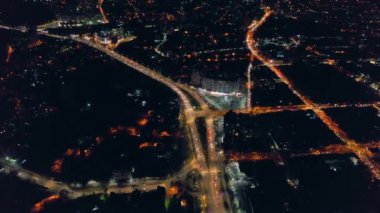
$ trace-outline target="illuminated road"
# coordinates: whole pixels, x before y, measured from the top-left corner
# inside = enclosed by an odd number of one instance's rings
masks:
[[[192,96],[200,106],[201,109],[194,112],[193,116],[198,118],[199,117],[205,118],[206,124],[206,131],[208,149],[207,149],[209,160],[208,158],[209,166],[209,171],[211,179],[210,178],[209,182],[213,191],[213,195],[217,201],[217,206],[222,206],[224,205],[223,201],[226,201],[228,206],[231,207],[230,199],[228,193],[224,193],[222,192],[227,190],[227,185],[224,176],[224,155],[215,152],[215,135],[214,118],[218,116],[211,116],[213,112],[219,112],[219,110],[214,110],[210,109],[208,105],[199,94],[187,86],[182,84],[177,84],[180,89],[184,90]],[[223,194],[227,197],[223,198]]]
[[[243,161],[254,162],[258,161],[271,160],[279,164],[282,158],[282,156],[277,152],[254,152],[248,153],[233,152],[225,154],[228,160],[239,161]],[[290,155],[289,158],[293,158],[309,156],[327,155],[334,154],[352,154],[353,151],[343,144],[335,144],[331,145],[316,149],[312,149],[310,152],[293,154]],[[373,143],[361,144],[360,145],[363,149],[380,148],[380,142],[371,142]]]
[[[149,68],[111,50],[105,47],[87,40],[72,37],[50,34],[42,29],[39,29],[38,34],[62,40],[71,39],[77,42],[85,44],[106,54],[109,56],[151,78],[165,85],[173,91],[179,96],[188,128],[189,134],[191,137],[196,160],[189,165],[185,166],[179,173],[174,175],[177,177],[185,175],[193,169],[198,169],[202,175],[202,195],[199,197],[208,204],[201,210],[204,212],[226,212],[219,183],[217,181],[217,168],[211,172],[207,165],[198,130],[195,123],[194,110],[188,98],[181,89],[178,88],[177,84],[170,79]],[[94,187],[87,187],[80,189],[74,189],[66,184],[40,175],[17,166],[9,164],[3,161],[1,163],[6,171],[15,171],[20,178],[25,179],[45,187],[52,192],[57,193],[63,189],[69,191],[69,197],[74,198],[81,196],[84,194],[103,193],[105,189],[116,192],[130,192],[138,186],[144,190],[156,189],[157,186],[164,186],[168,188],[171,178],[164,180],[152,180],[148,179],[138,180],[134,180],[133,183],[123,187],[110,185]],[[18,27],[11,27],[0,25],[1,29],[14,30],[27,33],[26,29]],[[198,96],[193,98],[200,100]],[[205,106],[202,101],[201,105]]]
[[[168,34],[167,33],[163,33],[163,39],[154,49],[154,51],[158,54],[163,57],[167,57],[166,56],[160,49],[161,46],[166,42],[167,42],[167,38]]]
[[[111,41],[108,45],[109,50],[110,49],[115,49],[119,47],[120,45],[125,43],[130,42],[137,38],[136,36],[129,36],[118,40],[118,41],[114,44],[113,45]]]
[[[181,90],[185,91],[191,95],[191,97],[193,97],[199,105],[201,109],[193,112],[196,113],[200,111],[205,111],[210,110],[208,105],[206,101],[204,101],[202,97],[196,92],[193,89],[186,85],[179,83],[177,83],[177,85]]]
[[[304,104],[302,105],[295,105],[273,106],[257,106],[253,107],[249,110],[245,109],[237,109],[232,111],[238,114],[243,114],[256,115],[274,113],[278,113],[286,111],[292,111],[290,112],[312,110],[312,107]],[[379,106],[380,102],[374,102],[370,103],[337,103],[321,104],[317,106],[321,109],[325,109],[344,108],[362,108],[373,107],[375,108]],[[207,117],[209,118],[223,116],[231,110],[220,110],[202,109],[204,110],[195,111],[194,114],[195,117]]]
[[[108,183],[100,182],[94,185],[79,187],[72,186],[66,183],[50,178],[29,170],[23,168],[14,163],[1,159],[0,162],[6,173],[14,172],[21,179],[26,180],[38,185],[46,188],[50,193],[58,194],[61,190],[65,190],[69,192],[68,197],[74,199],[87,194],[102,193],[106,190],[109,192],[113,192],[117,193],[121,192],[126,193],[132,192],[134,189],[138,189],[146,191],[155,190],[158,186],[162,186],[169,189],[170,182],[174,181],[178,179],[185,179],[186,175],[192,170],[196,168],[195,162],[191,162],[182,168],[179,172],[175,173],[169,178],[151,178],[149,177],[145,178],[133,179],[130,183],[122,185],[117,185]]]
[[[380,180],[380,166],[370,158],[374,155],[369,149],[361,147],[356,141],[348,137],[347,133],[342,130],[337,123],[336,123],[320,108],[318,104],[314,102],[297,89],[291,81],[284,75],[282,71],[271,63],[271,61],[264,56],[260,54],[260,50],[256,48],[256,43],[254,39],[254,33],[257,29],[260,26],[266,21],[271,14],[271,10],[267,9],[264,15],[258,22],[254,21],[252,23],[248,28],[246,40],[249,49],[254,57],[259,60],[265,65],[282,80],[282,82],[286,84],[291,91],[301,99],[306,106],[310,108],[329,129],[339,138],[346,144],[347,148],[351,150],[359,158],[362,163],[368,167],[372,175],[372,178],[375,179]]]
[[[8,26],[4,25],[0,25],[0,29],[10,30],[15,31],[23,32],[24,33],[28,31],[28,30],[27,28],[23,26],[19,27]]]
[[[215,182],[216,180],[214,172],[210,172],[209,168],[207,167],[206,160],[202,146],[199,134],[197,127],[195,123],[194,112],[193,108],[188,98],[181,89],[178,88],[177,84],[170,79],[147,67],[136,62],[105,47],[90,41],[85,40],[77,38],[71,38],[74,40],[81,43],[85,44],[98,50],[119,61],[124,64],[157,81],[167,86],[178,95],[181,101],[181,104],[184,110],[184,114],[187,122],[189,133],[192,139],[193,148],[194,148],[197,165],[197,167],[202,175],[202,194],[204,194],[207,200],[207,212],[226,212],[224,207],[220,188],[219,184],[210,184],[214,181]],[[50,34],[44,33],[44,35],[51,36]],[[52,36],[57,37],[56,34]]]
[[[99,0],[97,7],[99,10],[103,18],[104,23],[109,23],[109,19],[108,19],[106,14],[105,13],[105,12],[103,8],[104,0]]]

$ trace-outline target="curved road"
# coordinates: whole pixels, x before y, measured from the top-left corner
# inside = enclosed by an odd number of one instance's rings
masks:
[[[203,109],[208,109],[207,104],[194,92],[185,86],[176,83],[169,78],[162,75],[154,70],[136,62],[129,58],[117,53],[98,44],[79,38],[50,34],[42,29],[39,29],[38,34],[58,39],[70,39],[87,45],[102,52],[124,64],[157,81],[167,86],[179,96],[186,120],[194,149],[196,160],[186,166],[174,176],[181,176],[186,175],[191,169],[198,168],[202,176],[202,196],[202,203],[207,202],[207,207],[203,205],[203,212],[212,212],[214,213],[227,212],[223,203],[223,195],[217,173],[221,170],[216,164],[222,165],[220,163],[216,163],[209,167],[207,165],[198,130],[195,122],[196,115],[189,99],[181,89],[185,90],[199,102]],[[69,197],[75,198],[85,194],[100,193],[107,189],[114,192],[129,192],[142,185],[144,190],[152,190],[159,186],[166,186],[168,189],[169,183],[174,179],[170,178],[165,180],[156,180],[142,179],[136,180],[131,184],[123,187],[111,186],[88,187],[80,189],[74,189],[65,183],[57,181],[8,163],[4,161],[0,161],[4,166],[5,170],[17,172],[19,177],[30,180],[37,184],[45,187],[51,191],[56,193],[63,189],[70,191]],[[212,151],[211,158],[215,158],[212,120],[208,120],[207,124],[208,132],[208,144]],[[0,25],[1,29],[14,30],[22,32],[28,32],[23,27],[10,27]]]
[[[169,78],[162,75],[158,72],[139,63],[127,57],[117,53],[101,45],[83,39],[71,37],[71,39],[77,42],[85,44],[106,54],[109,56],[149,77],[167,86],[179,96],[183,108],[189,131],[192,141],[195,153],[197,167],[202,175],[202,197],[206,198],[207,202],[207,212],[219,213],[220,212],[226,212],[223,202],[223,198],[220,185],[217,181],[216,175],[214,169],[211,173],[207,165],[198,130],[194,120],[195,120],[194,111],[190,101],[183,91],[179,89],[176,83]],[[67,39],[69,37],[50,34],[42,31],[38,34],[60,39]],[[205,211],[206,207],[202,209]]]

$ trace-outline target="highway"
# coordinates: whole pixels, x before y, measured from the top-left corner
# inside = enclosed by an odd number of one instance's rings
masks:
[[[190,94],[197,102],[200,106],[201,110],[195,111],[193,116],[197,118],[205,118],[206,123],[208,152],[209,162],[209,170],[211,178],[211,188],[214,188],[214,193],[216,197],[217,195],[218,206],[224,205],[223,201],[226,201],[227,205],[231,208],[232,206],[230,202],[231,200],[228,193],[223,193],[222,192],[227,190],[227,186],[226,181],[224,177],[225,166],[224,161],[224,155],[215,152],[215,143],[216,145],[215,136],[214,118],[217,117],[213,112],[221,112],[218,110],[210,109],[208,105],[204,100],[197,92],[186,85],[181,84],[177,83],[180,88]],[[222,116],[225,114],[220,114],[218,115]],[[222,194],[226,197],[221,197]]]
[[[98,50],[139,72],[165,85],[178,95],[180,99],[189,132],[194,149],[194,155],[196,160],[188,165],[172,177],[184,176],[193,169],[198,169],[202,175],[201,193],[200,198],[207,203],[207,208],[204,204],[202,212],[226,212],[223,201],[220,185],[217,181],[218,170],[213,169],[212,173],[207,165],[198,130],[195,123],[194,110],[188,98],[182,90],[178,88],[178,84],[173,81],[169,78],[162,75],[158,72],[151,69],[111,50],[101,45],[83,39],[60,35],[50,34],[42,29],[38,29],[38,34],[57,39],[64,40],[70,39],[86,45]],[[67,190],[70,198],[76,198],[85,194],[102,193],[106,188],[110,192],[130,192],[139,187],[144,190],[152,190],[159,186],[164,186],[169,189],[169,183],[174,179],[170,178],[163,180],[150,180],[149,178],[136,180],[132,183],[125,186],[115,186],[105,185],[94,187],[87,187],[75,189],[67,184],[41,175],[25,169],[19,166],[12,165],[4,160],[0,162],[7,172],[16,172],[18,177],[35,183],[46,188],[53,193],[58,193],[62,190]],[[0,25],[0,29],[13,30],[21,32],[27,32],[28,30],[22,27],[12,27]],[[205,103],[202,101],[201,106],[205,107]],[[197,95],[194,99],[201,100]],[[189,90],[188,94],[195,94]]]
[[[94,43],[90,41],[78,38],[71,37],[71,39],[77,42],[85,44],[104,53],[113,58],[139,72],[165,85],[178,95],[181,101],[181,105],[183,109],[190,136],[191,136],[192,142],[194,148],[197,167],[202,175],[202,193],[207,200],[207,208],[202,209],[205,212],[226,212],[223,201],[220,184],[218,182],[217,174],[220,169],[214,169],[211,171],[207,165],[198,130],[195,123],[194,110],[189,99],[185,94],[178,86],[179,85],[169,78],[162,75],[158,72],[111,50],[99,44]],[[54,35],[41,31],[40,34],[59,39],[67,39],[67,37],[56,35]],[[199,97],[194,97],[194,99],[199,99]],[[205,106],[204,103],[200,105]]]

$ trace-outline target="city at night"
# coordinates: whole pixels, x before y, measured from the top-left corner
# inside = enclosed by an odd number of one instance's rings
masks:
[[[0,213],[279,213],[380,213],[380,2],[376,0],[0,0]]]

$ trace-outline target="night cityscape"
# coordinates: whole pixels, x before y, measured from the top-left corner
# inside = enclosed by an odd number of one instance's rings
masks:
[[[375,0],[54,0],[0,0],[0,213],[88,213],[92,212],[121,213],[324,213],[380,213],[380,1]]]

